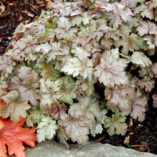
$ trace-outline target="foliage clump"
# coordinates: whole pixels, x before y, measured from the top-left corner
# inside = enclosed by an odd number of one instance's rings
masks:
[[[89,135],[95,136],[105,130],[111,135],[116,134],[124,135],[127,130],[126,117],[129,116],[140,121],[145,120],[145,114],[149,107],[148,102],[150,93],[154,87],[157,76],[157,64],[152,58],[156,56],[157,40],[157,0],[151,0],[147,1],[143,0],[120,0],[115,0],[111,1],[107,0],[76,0],[69,1],[55,0],[49,7],[49,11],[43,12],[37,20],[29,24],[24,25],[20,24],[16,30],[13,38],[6,53],[0,57],[0,98],[4,105],[0,105],[0,117],[9,118],[13,121],[18,121],[21,116],[27,119],[27,126],[37,127],[37,131],[38,143],[47,139],[53,139],[56,134],[60,141],[66,144],[69,139],[80,144],[86,144],[89,139]],[[157,96],[153,95],[154,106],[157,106]]]

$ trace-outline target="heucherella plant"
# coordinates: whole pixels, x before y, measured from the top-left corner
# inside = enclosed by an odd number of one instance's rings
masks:
[[[0,106],[0,117],[9,119],[15,122],[21,117],[26,118],[26,125],[29,127],[36,127],[38,142],[41,142],[47,139],[53,139],[56,135],[59,140],[67,145],[68,140],[82,144],[86,144],[89,139],[89,135],[95,136],[102,133],[106,129],[109,135],[118,134],[125,135],[127,128],[126,117],[129,116],[141,122],[144,121],[146,112],[149,108],[148,102],[150,93],[154,87],[157,76],[157,63],[155,63],[157,44],[157,0],[151,0],[147,1],[143,0],[79,0],[54,0],[49,7],[49,11],[43,11],[39,18],[33,22],[25,25],[21,24],[17,27],[12,40],[5,54],[0,57],[0,100],[6,103]],[[154,106],[157,106],[157,96],[153,94]]]

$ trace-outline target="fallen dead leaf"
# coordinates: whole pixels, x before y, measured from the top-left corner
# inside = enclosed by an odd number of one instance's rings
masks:
[[[124,140],[124,142],[123,143],[127,145],[130,144],[130,136],[127,136]]]
[[[5,11],[5,7],[3,3],[1,1],[0,4],[0,14],[1,14]]]

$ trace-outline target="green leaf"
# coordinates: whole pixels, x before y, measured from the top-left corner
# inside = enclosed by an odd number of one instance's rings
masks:
[[[132,42],[133,46],[132,49],[133,47],[132,51],[133,49],[137,50],[144,49],[146,44],[145,44],[144,40],[137,35],[135,34],[131,34],[129,37],[129,41]]]
[[[108,117],[106,116],[104,124],[104,126],[107,130],[108,134],[111,136],[115,134],[120,135],[125,135],[125,134],[127,130],[127,124],[125,123],[126,117],[122,115],[118,112],[114,113],[116,114],[112,114],[112,117]]]
[[[27,114],[27,110],[30,109],[30,105],[25,101],[19,99],[19,96],[17,91],[12,91],[8,93],[4,96],[1,98],[8,104],[5,106],[6,105],[2,106],[1,105],[0,112],[0,116],[4,117],[2,118],[6,118],[11,117],[9,118],[13,121],[17,121],[22,117],[26,118]],[[4,106],[4,110],[3,108]]]
[[[62,78],[61,79],[61,93],[60,91],[61,96],[60,101],[68,104],[72,104],[73,103],[73,99],[76,98],[76,84],[74,80],[74,78],[73,80],[70,76],[66,76]]]
[[[79,75],[83,77],[84,79],[88,78],[90,79],[92,78],[93,64],[91,59],[89,59],[90,54],[82,48],[78,47],[76,47],[73,51],[73,52],[75,56],[76,57],[70,57],[66,60],[65,64],[62,69],[62,72],[69,74],[67,75],[72,75],[74,77],[79,76]]]
[[[48,79],[57,80],[55,79],[59,78],[60,74],[57,70],[55,70],[54,66],[51,62],[47,63],[45,62],[41,62],[40,64],[39,62],[39,66],[41,69],[41,74],[44,78]]]
[[[49,139],[53,139],[54,135],[55,136],[57,128],[58,128],[56,123],[57,122],[53,120],[49,117],[45,117],[43,118],[42,118],[41,122],[38,124],[37,129],[37,135],[38,141],[39,143],[46,140],[46,139],[51,140]]]
[[[58,25],[57,22],[57,18],[53,18],[55,19],[52,19],[46,22],[45,25],[46,33],[48,33],[54,29],[56,29]]]

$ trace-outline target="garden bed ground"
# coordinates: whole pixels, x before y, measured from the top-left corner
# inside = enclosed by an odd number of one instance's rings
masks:
[[[105,132],[101,135],[97,137],[94,139],[96,142],[107,143],[118,146],[122,146],[140,151],[149,152],[156,154],[157,154],[157,123],[156,125],[157,119],[157,110],[151,109],[147,112],[146,120],[142,123],[136,122],[134,121],[130,126],[127,133],[124,137],[116,135],[112,136],[110,136],[106,133]]]
[[[2,54],[10,41],[15,29],[19,23],[23,22],[21,21],[29,22],[37,16],[40,15],[41,10],[44,8],[45,8],[45,1],[43,0],[7,0],[4,2],[4,6],[1,3],[0,8],[1,11],[4,7],[5,6],[5,10],[0,15],[0,54]]]
[[[129,126],[130,126],[127,133],[125,137],[115,135],[110,137],[105,131],[102,135],[100,135],[93,139],[92,140],[96,142],[107,143],[118,146],[126,146],[124,147],[135,149],[139,151],[151,152],[152,153],[157,154],[157,108],[156,110],[152,108],[147,112],[146,120],[142,123],[136,122],[137,121],[128,120],[130,124]],[[20,22],[25,21],[23,22],[28,22],[32,21],[35,17],[39,15],[42,9],[45,8],[45,4],[44,0],[13,0],[6,0],[8,1],[4,2],[5,7],[5,11],[0,15],[0,54],[3,54],[6,48],[10,41],[14,31],[16,27]]]

